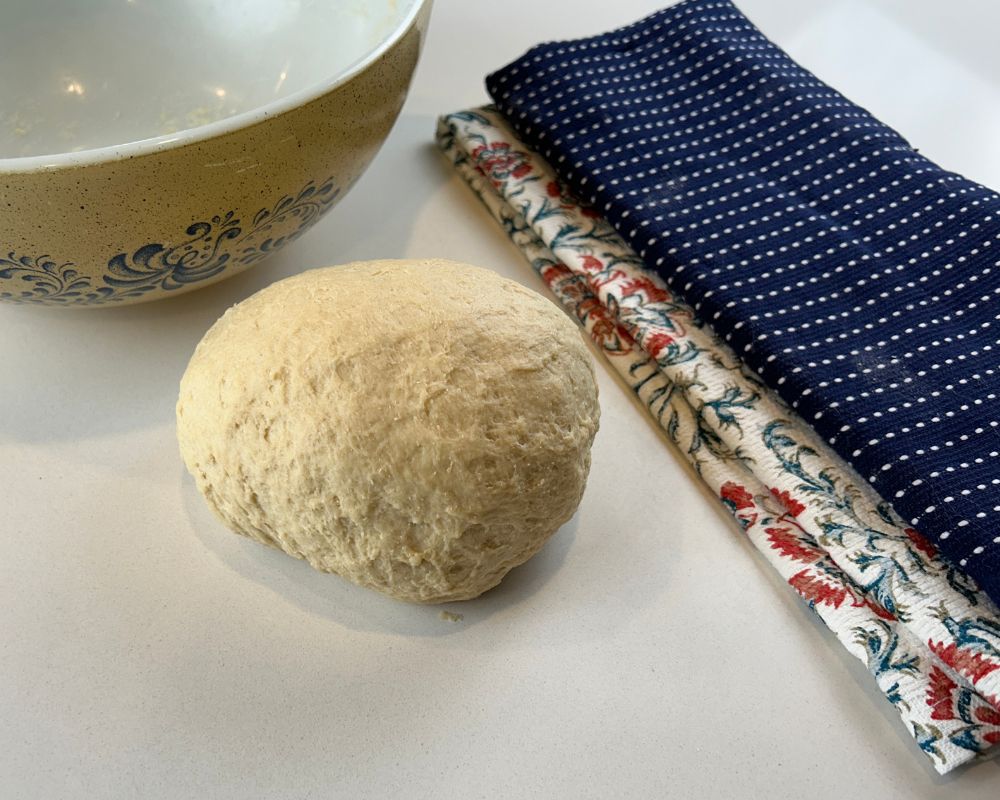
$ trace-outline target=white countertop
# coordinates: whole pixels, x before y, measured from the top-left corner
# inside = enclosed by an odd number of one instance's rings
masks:
[[[446,607],[464,619],[444,622],[437,607],[412,607],[381,597],[224,531],[200,499],[178,456],[172,423],[177,381],[197,340],[226,307],[275,280],[309,267],[374,257],[441,256],[479,263],[543,292],[545,288],[431,145],[435,115],[484,102],[483,76],[540,40],[599,32],[657,9],[656,1],[437,0],[425,54],[402,118],[365,178],[316,230],[252,272],[190,295],[152,305],[87,312],[0,306],[0,492],[0,798],[660,797],[863,798],[1000,798],[1000,759],[937,778],[869,676],[757,555],[605,366],[598,367],[603,416],[587,492],[576,517],[531,561],[480,600]],[[1000,188],[1000,53],[994,43],[1000,7],[976,0],[743,0],[742,7],[794,56],[906,134],[932,158]]]

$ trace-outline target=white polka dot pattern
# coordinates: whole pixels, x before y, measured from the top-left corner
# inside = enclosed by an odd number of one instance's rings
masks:
[[[486,80],[490,94],[524,140],[544,154],[576,192],[602,211],[629,243],[849,462],[908,519],[1000,601],[1000,367],[998,254],[1000,250],[1000,195],[929,162],[896,133],[799,66],[758,31],[728,0],[686,0],[622,30],[585,40],[541,45]]]

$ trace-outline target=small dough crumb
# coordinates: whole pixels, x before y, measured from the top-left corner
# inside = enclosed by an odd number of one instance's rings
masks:
[[[439,614],[440,619],[447,622],[456,623],[461,621],[464,619],[464,615],[442,610]]]

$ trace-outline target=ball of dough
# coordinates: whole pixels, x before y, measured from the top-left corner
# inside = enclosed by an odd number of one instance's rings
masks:
[[[592,360],[576,326],[552,302],[490,271],[446,260],[366,262],[315,270],[275,283],[227,311],[203,337],[182,378],[177,409],[177,429],[182,457],[208,503],[230,529],[305,560],[314,567],[407,601],[440,602],[472,598],[497,585],[511,568],[528,560],[575,511],[584,489],[600,413]]]

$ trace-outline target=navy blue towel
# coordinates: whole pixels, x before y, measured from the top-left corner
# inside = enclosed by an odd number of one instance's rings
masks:
[[[686,0],[622,30],[584,40],[541,45],[487,79],[488,90],[523,140],[546,156],[576,192],[599,209],[654,269],[730,342],[736,351],[908,520],[1000,602],[1000,302],[1000,195],[922,158],[900,135],[806,71],[760,33],[729,0]]]

